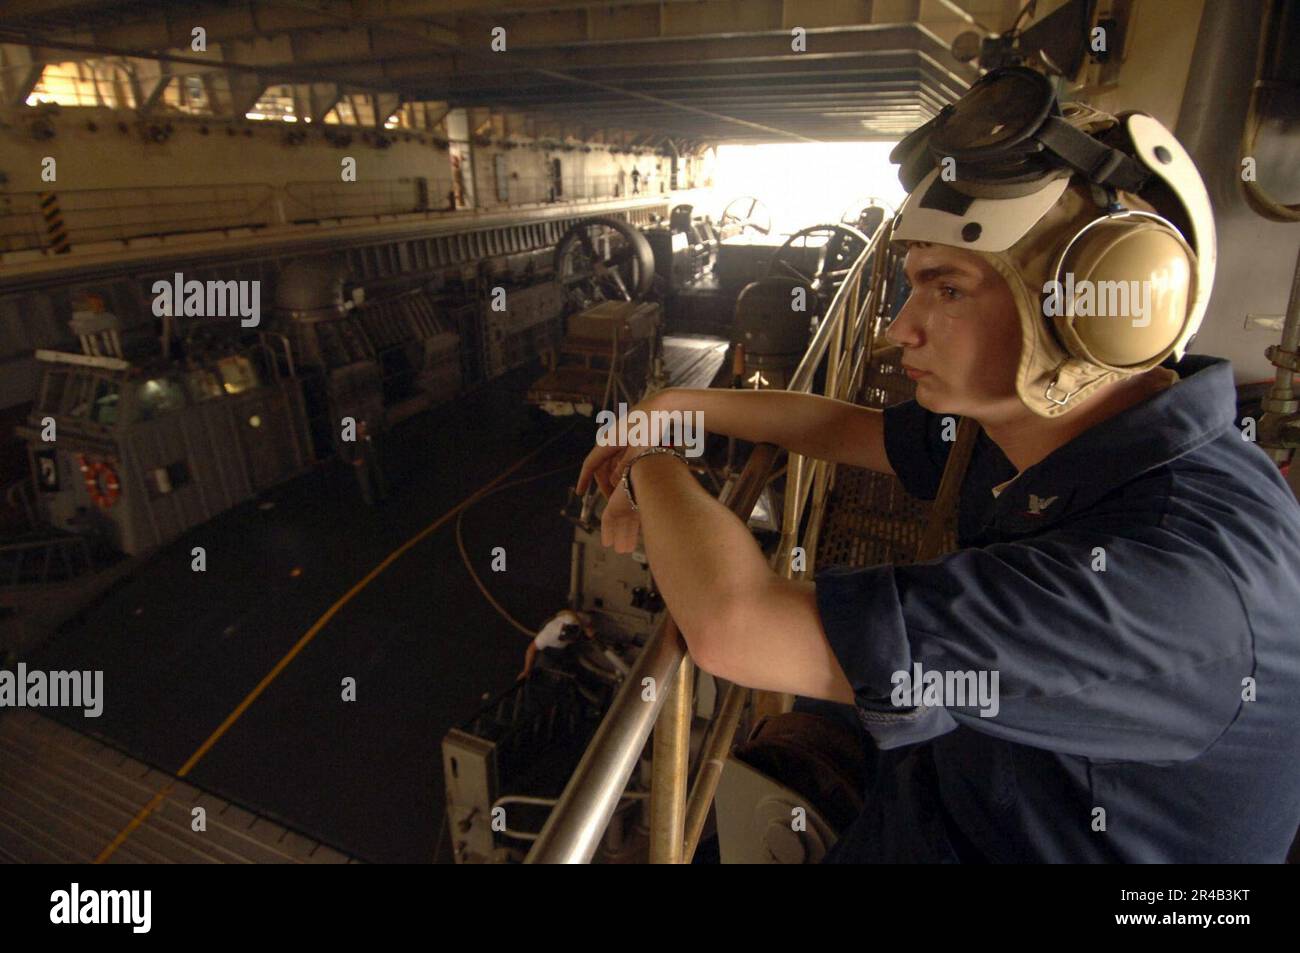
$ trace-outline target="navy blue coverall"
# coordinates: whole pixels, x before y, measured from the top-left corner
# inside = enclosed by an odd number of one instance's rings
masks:
[[[826,859],[835,862],[1282,862],[1300,824],[1300,506],[1275,466],[1235,425],[1235,391],[1228,361],[1190,354],[1172,366],[1181,378],[1167,389],[1086,431],[1019,475],[996,498],[991,491],[1016,473],[997,446],[981,433],[962,488],[958,519],[959,551],[919,565],[826,568],[815,575],[818,610],[831,645],[855,692],[855,710],[879,752],[864,811]],[[919,498],[934,498],[950,446],[941,439],[944,418],[908,401],[884,410],[886,454],[905,488]],[[893,673],[912,670],[916,662],[926,671],[998,671],[1000,703],[995,717],[982,717],[974,706],[896,706]]]

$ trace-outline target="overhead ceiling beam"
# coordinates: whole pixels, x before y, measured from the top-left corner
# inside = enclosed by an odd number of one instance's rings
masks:
[[[203,26],[209,44],[282,35],[344,34],[338,42],[353,43],[374,35],[373,27],[390,28],[393,35],[419,38],[451,48],[465,48],[477,44],[488,51],[492,28],[505,27],[511,48],[585,42],[608,42],[779,30],[788,42],[791,25],[802,25],[812,35],[827,30],[861,26],[870,4],[840,0],[802,0],[793,14],[778,0],[695,0],[670,3],[647,2],[618,4],[486,3],[457,4],[453,12],[437,12],[439,5],[405,2],[320,3],[303,0],[263,0],[246,6],[208,4],[184,8],[180,15],[166,8],[133,18],[124,9],[125,21],[91,30],[89,38],[92,43],[160,49],[189,46],[193,27]],[[454,16],[455,29],[430,21]]]
[[[0,49],[0,81],[3,85],[4,102],[13,106],[23,106],[40,81],[44,68],[43,50],[17,45],[4,44]]]
[[[256,0],[257,20],[265,30],[296,30],[328,25],[342,15],[348,16],[360,23],[380,24],[397,20],[449,18],[464,14],[482,14],[486,12],[520,12],[576,9],[591,5],[591,0],[317,0],[310,2],[291,3],[286,0]],[[0,21],[17,21],[104,7],[104,0],[8,0],[0,9]],[[186,3],[186,16],[199,24],[204,21],[218,22],[215,17],[232,12],[228,3]],[[630,7],[644,5],[700,3],[700,0],[601,0],[601,7]],[[123,16],[128,18],[133,12],[131,3],[119,0]]]
[[[166,64],[160,64],[160,75],[149,85],[140,87],[142,98],[138,99],[137,112],[142,115],[146,115],[153,111],[162,99],[168,86],[175,77],[167,71]]]
[[[701,132],[714,138],[732,138],[742,134],[771,141],[779,141],[773,137],[754,130],[724,134],[713,125],[701,122],[696,123],[658,114],[614,113],[599,118],[618,128],[624,127],[675,135]],[[844,116],[855,116],[870,123],[896,120],[910,128],[917,124],[915,120],[929,117],[925,111],[908,107],[892,107],[888,109],[865,110],[849,113],[830,113],[826,116],[809,113],[781,117],[784,121],[788,121],[792,128],[800,130],[837,125],[844,129]]]
[[[24,105],[40,80],[44,69],[44,64],[36,63],[28,66],[18,75],[9,94],[10,103],[15,106],[20,106]]]
[[[872,101],[893,100],[913,102],[918,95],[925,95],[929,92],[919,83],[878,87],[861,84],[838,84],[832,87],[808,86],[764,86],[753,88],[738,86],[705,86],[692,90],[674,90],[671,94],[677,102],[763,102]],[[576,98],[561,90],[523,91],[503,87],[489,90],[476,90],[472,98],[480,102],[469,102],[470,97],[458,94],[454,97],[463,105],[522,104],[537,106],[548,103],[598,109],[606,105],[627,105],[627,100],[614,94],[593,92],[590,97]]]
[[[839,114],[880,115],[897,112],[914,113],[918,108],[914,102],[900,100],[891,102],[833,103],[783,105],[775,103],[752,104],[744,103],[727,103],[722,105],[737,117],[760,123],[789,123],[792,129],[806,117],[813,120]],[[638,117],[648,120],[653,118],[670,130],[678,127],[672,113],[630,109],[585,110],[580,111],[558,107],[548,107],[536,111],[552,115],[577,115],[588,116],[594,121],[609,123],[632,122]],[[517,106],[512,108],[530,108]]]
[[[788,33],[676,38],[657,41],[512,48],[498,54],[465,50],[431,61],[428,47],[408,37],[377,33],[368,47],[349,47],[352,55],[366,55],[382,61],[390,78],[399,79],[404,75],[399,67],[416,61],[416,72],[421,75],[466,75],[510,69],[540,69],[574,73],[586,69],[599,69],[614,64],[625,67],[692,65],[727,62],[803,62],[826,58],[862,56],[869,53],[906,58],[920,49],[969,82],[975,80],[978,70],[954,59],[946,45],[914,24],[860,27],[819,34],[807,53],[792,51]],[[337,55],[323,39],[312,45],[299,45],[292,62],[263,64],[324,68],[354,66],[350,55]]]
[[[978,71],[953,59],[942,36],[926,26],[889,19],[939,8],[946,17],[962,20],[943,0],[746,0],[743,10],[732,0],[684,0],[680,3],[599,3],[526,2],[441,4],[404,0],[260,0],[249,6],[185,5],[183,19],[170,11],[151,23],[129,22],[101,28],[93,35],[188,46],[190,24],[202,17],[219,56],[156,55],[170,63],[230,70],[233,106],[256,99],[268,83],[338,83],[406,99],[434,98],[462,105],[553,107],[568,114],[585,101],[603,111],[624,102],[622,114],[675,114],[663,134],[708,127],[717,135],[759,135],[770,138],[810,138],[790,110],[761,96],[788,96],[794,110],[831,108],[837,99],[848,108],[896,106],[888,85],[860,87],[825,81],[842,67],[867,65],[885,75],[911,74],[912,96],[925,113],[964,90]],[[509,52],[494,54],[483,44],[457,48],[453,42],[485,25],[484,9],[508,25]],[[503,74],[526,78],[497,102],[476,102],[474,98],[501,87]],[[787,27],[796,20],[808,25],[808,52],[793,52]],[[137,49],[69,42],[69,46],[107,55],[151,56]],[[612,61],[620,77],[638,75],[643,82],[629,88],[606,80]],[[697,88],[675,91],[656,87],[693,73]],[[703,97],[702,73],[732,81]],[[753,92],[733,90],[738,75],[759,77]],[[732,35],[712,35],[726,10],[736,11],[726,24]],[[655,40],[630,42],[647,36],[647,13],[656,13]],[[789,87],[766,77],[790,75],[810,80]],[[421,18],[471,13],[476,14],[433,24]],[[123,32],[137,27],[153,31],[148,35]],[[753,26],[779,27],[753,33]],[[44,38],[23,34],[26,42]]]
[[[92,0],[7,0],[0,9],[0,21],[14,20],[30,17],[47,16],[75,11],[100,5]]]
[[[802,130],[832,126],[843,128],[862,122],[872,124],[896,120],[910,128],[915,124],[913,120],[922,114],[909,108],[890,110],[829,111],[825,115],[811,114],[787,115],[779,113],[769,118],[790,123],[792,129]],[[614,123],[625,123],[636,122],[644,124],[646,128],[679,135],[689,131],[698,131],[713,128],[702,124],[693,125],[673,122],[672,117],[624,115],[613,114],[605,118]]]
[[[829,61],[741,63],[704,63],[693,66],[659,67],[653,73],[640,69],[611,66],[601,70],[584,72],[584,77],[614,84],[622,82],[634,84],[639,88],[674,86],[689,88],[711,81],[742,83],[769,81],[795,83],[833,81],[848,79],[878,82],[909,82],[915,80],[920,64],[914,55],[911,63],[898,62],[890,66],[878,66],[878,53],[859,58],[845,57]],[[528,73],[522,70],[503,70],[494,75],[476,74],[455,79],[456,89],[473,89],[477,85],[488,87],[517,85],[527,79]],[[533,77],[530,87],[545,88],[566,86],[564,82],[540,83]]]
[[[241,72],[229,72],[228,77],[230,91],[232,116],[238,119],[243,118],[246,113],[252,109],[268,86],[267,82],[255,73]]]
[[[191,30],[200,25],[204,29],[209,45],[290,35],[310,38],[318,34],[339,34],[327,41],[350,47],[365,42],[371,31],[365,26],[352,26],[337,13],[319,12],[298,4],[288,9],[260,1],[257,5],[209,7],[182,12],[168,11],[162,17],[156,15],[91,30],[91,43],[161,49],[191,46]],[[402,22],[400,34],[432,43],[457,46],[461,41],[460,34],[454,30],[415,20]]]
[[[985,35],[991,35],[1001,32],[1000,28],[988,25],[973,16],[971,12],[954,0],[933,0],[967,26]]]
[[[335,107],[342,97],[342,88],[336,83],[311,83],[309,87],[309,115],[312,123],[323,123],[327,114]]]
[[[395,93],[372,93],[375,126],[382,129],[387,121],[397,112],[402,103],[402,97]]]
[[[319,45],[306,46],[299,40],[292,44],[292,63],[286,63],[264,55],[273,45],[269,43],[249,44],[255,47],[255,57],[241,46],[235,58],[246,65],[250,59],[256,58],[259,66],[266,67],[268,74],[272,71],[283,72],[287,69],[296,69],[305,57],[310,66],[319,66],[321,61],[313,58],[323,53]],[[408,52],[412,38],[401,31],[386,30],[381,33],[376,32],[367,37],[369,58],[376,56],[414,57],[427,62],[431,51],[427,49],[417,53]],[[618,90],[630,98],[653,102],[668,102],[643,93],[606,87],[597,82],[579,78],[530,63],[527,68],[589,88],[606,88]],[[499,69],[502,64],[499,58],[489,52],[477,52],[470,54],[454,50],[449,50],[457,61],[475,61],[483,64],[483,68]],[[705,115],[731,126],[756,126],[756,124],[686,105],[667,103],[674,108]],[[764,132],[781,137],[800,139],[805,137],[774,128],[763,128]],[[350,22],[348,14],[338,13],[337,19]],[[335,75],[341,82],[345,77]],[[295,8],[301,4],[294,2]]]
[[[811,88],[825,80],[881,78],[880,88],[891,88],[896,85],[922,83],[922,89],[942,104],[957,96],[944,92],[946,76],[914,55],[912,64],[890,69],[862,68],[870,59],[838,61],[832,68],[808,69],[817,64],[701,64],[696,77],[689,76],[690,70],[680,67],[652,72],[611,69],[583,75],[615,85],[631,80],[638,90],[670,98],[684,91],[714,89],[712,85],[704,80],[781,88],[807,85]],[[473,102],[475,97],[497,95],[502,89],[550,92],[559,92],[572,86],[566,82],[530,83],[528,72],[501,72],[493,76],[480,76],[435,84],[412,84],[407,87],[413,98],[422,99],[453,96]]]
[[[42,56],[43,61],[59,61],[61,51],[162,61],[172,64],[174,73],[179,74],[186,71],[176,68],[177,64],[201,68],[197,72],[218,70],[264,74],[271,83],[324,81],[333,82],[336,78],[322,70],[303,69],[288,65],[270,67],[226,59],[216,54],[179,54],[171,52],[110,47],[66,40],[54,40],[22,31],[16,31],[0,26],[0,43],[46,48]],[[373,89],[375,85],[356,78],[348,78],[349,85]],[[392,91],[391,85],[383,85],[379,91]]]

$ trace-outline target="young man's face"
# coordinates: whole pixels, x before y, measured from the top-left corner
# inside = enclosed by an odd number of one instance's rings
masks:
[[[1024,411],[1014,389],[1021,343],[1020,324],[1011,291],[1000,274],[980,256],[966,250],[935,244],[912,244],[905,259],[905,269],[913,290],[905,305],[885,333],[888,340],[903,347],[902,362],[916,382],[916,400],[929,411],[974,417],[986,422],[1020,415]]]

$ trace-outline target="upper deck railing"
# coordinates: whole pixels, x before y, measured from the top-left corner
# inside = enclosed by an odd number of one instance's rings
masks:
[[[5,192],[0,197],[0,256],[17,252],[50,255],[113,243],[122,245],[195,234],[248,232],[306,224],[351,224],[412,216],[431,217],[470,210],[467,195],[457,204],[450,178],[413,176],[365,181],[292,181],[274,185],[267,183],[67,189],[51,187],[50,191]],[[664,197],[643,187],[635,194],[614,176],[570,176],[562,178],[526,177],[503,181],[496,190],[482,191],[475,208],[484,211],[624,198],[645,199]]]
[[[699,839],[750,690],[729,684],[706,736],[693,783],[687,792],[693,666],[675,623],[667,614],[625,680],[528,856],[528,863],[583,863],[591,861],[653,728],[655,732],[650,812],[650,862],[689,863]],[[890,247],[891,219],[881,225],[838,289],[787,389],[811,394],[820,367],[825,367],[823,395],[852,402],[860,391],[882,321],[892,298],[898,259]],[[782,532],[771,566],[787,578],[804,578],[810,575],[834,464],[790,453],[787,460]],[[771,444],[757,444],[738,479],[728,484],[719,500],[747,521],[764,487],[773,476],[779,448]],[[799,570],[793,569],[796,546],[806,555]]]

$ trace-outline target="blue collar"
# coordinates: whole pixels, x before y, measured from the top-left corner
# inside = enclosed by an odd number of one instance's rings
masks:
[[[1213,440],[1235,423],[1236,395],[1231,361],[1210,356],[1187,354],[1181,362],[1164,364],[1178,372],[1180,380],[1153,396],[1093,426],[1024,471],[997,497],[988,518],[1001,534],[1021,535],[1037,532],[1068,515],[1088,507],[1118,487],[1148,471],[1168,463]]]

